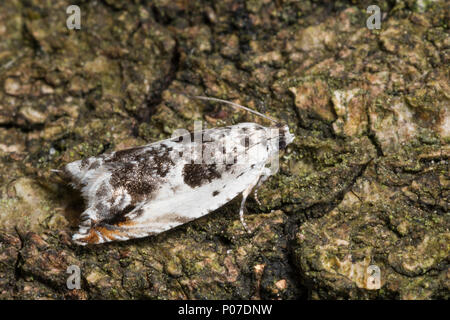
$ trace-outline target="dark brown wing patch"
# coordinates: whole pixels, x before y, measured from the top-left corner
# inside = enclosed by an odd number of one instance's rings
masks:
[[[186,164],[183,169],[183,174],[184,182],[188,185],[193,188],[198,187],[206,183],[208,183],[215,179],[220,179],[222,175],[218,170],[216,164]]]

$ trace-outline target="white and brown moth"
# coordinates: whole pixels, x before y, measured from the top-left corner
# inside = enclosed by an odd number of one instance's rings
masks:
[[[245,202],[248,195],[270,176],[276,172],[273,163],[278,164],[279,150],[292,142],[294,138],[287,125],[279,125],[276,120],[243,106],[224,100],[196,95],[194,98],[226,103],[254,113],[275,123],[275,127],[267,127],[254,123],[242,123],[235,125],[182,134],[173,138],[138,147],[118,151],[69,163],[63,167],[63,171],[72,181],[73,186],[80,189],[88,207],[82,214],[78,232],[73,235],[74,242],[81,245],[102,243],[144,237],[160,233],[205,215],[215,210],[241,194],[242,200],[239,214],[244,228],[248,231],[243,215]]]

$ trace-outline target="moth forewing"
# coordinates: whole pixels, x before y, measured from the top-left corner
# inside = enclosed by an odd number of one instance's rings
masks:
[[[122,150],[70,163],[65,166],[64,171],[74,180],[74,186],[82,189],[82,194],[87,203],[87,209],[83,212],[79,230],[72,239],[78,244],[98,243],[144,237],[162,232],[207,214],[219,208],[240,194],[242,198],[239,215],[244,227],[248,230],[243,217],[243,210],[246,199],[255,186],[259,185],[278,170],[278,150],[293,141],[293,137],[287,126],[265,127],[255,123],[242,123],[230,126],[191,132],[177,131],[181,135],[144,146]]]

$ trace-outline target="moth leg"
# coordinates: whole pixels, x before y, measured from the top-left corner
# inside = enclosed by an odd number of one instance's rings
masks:
[[[246,223],[244,217],[244,212],[245,202],[248,196],[252,191],[255,186],[257,187],[263,182],[270,176],[270,169],[266,168],[265,167],[263,171],[261,174],[256,181],[256,182],[251,184],[247,189],[242,192],[242,199],[239,213],[240,219],[241,222],[244,228],[247,232],[247,233],[251,233],[251,232]]]
[[[255,187],[253,193],[254,191],[254,197],[259,206],[263,206],[262,205],[258,198],[258,190],[261,185],[264,181],[266,181],[269,176],[262,175],[259,180]]]
[[[261,175],[258,181],[258,182],[254,188],[254,197],[259,206],[263,206],[262,205],[258,198],[258,190],[262,183],[266,181],[269,178],[271,170],[267,168],[266,167],[264,171]]]
[[[255,188],[254,193],[254,197],[256,201],[259,206],[263,206],[262,205],[258,197],[258,192],[257,194],[258,188]]]

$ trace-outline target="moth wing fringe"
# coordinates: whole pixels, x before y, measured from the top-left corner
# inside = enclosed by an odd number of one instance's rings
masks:
[[[133,227],[134,223],[128,220],[127,222],[116,225],[107,224],[103,223],[95,224],[87,228],[80,225],[78,232],[73,235],[72,240],[76,243],[80,245],[97,244],[114,241],[123,241],[135,238],[139,238],[151,235],[154,233],[147,232],[143,229],[138,227]]]

